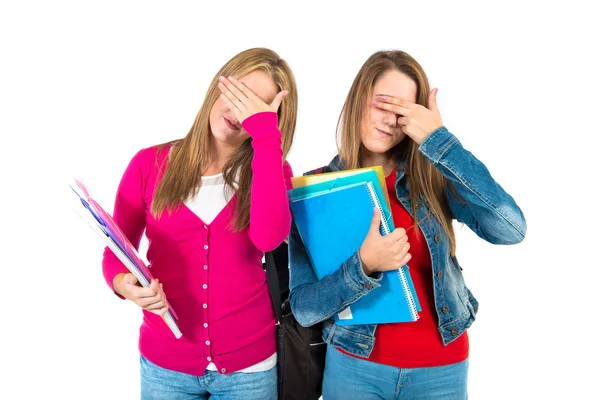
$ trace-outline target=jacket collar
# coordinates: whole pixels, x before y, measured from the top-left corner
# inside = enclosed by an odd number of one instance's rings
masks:
[[[395,160],[397,173],[396,180],[396,186],[398,186],[399,182],[405,175],[405,164],[406,166],[405,160],[398,156]],[[335,172],[340,171],[345,169],[345,165],[337,154],[328,165],[327,167],[331,172]]]

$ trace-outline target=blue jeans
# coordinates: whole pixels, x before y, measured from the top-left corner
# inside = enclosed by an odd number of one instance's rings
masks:
[[[359,400],[382,399],[388,400],[401,399],[463,400],[467,399],[467,383],[468,359],[459,363],[436,367],[416,368],[400,368],[376,363],[351,357],[328,345],[323,385],[323,400]]]
[[[216,371],[207,370],[202,376],[195,376],[162,368],[150,362],[140,355],[141,373],[141,400],[198,400],[202,399],[225,400],[277,400],[277,368],[275,367],[263,372],[247,373],[240,372],[223,375]]]

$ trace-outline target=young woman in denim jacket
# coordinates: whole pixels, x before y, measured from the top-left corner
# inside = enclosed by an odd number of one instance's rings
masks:
[[[346,99],[339,121],[339,153],[328,166],[311,172],[316,173],[379,165],[384,168],[395,229],[389,236],[379,235],[379,213],[375,211],[371,228],[361,247],[332,274],[319,281],[314,274],[304,246],[294,224],[290,237],[290,299],[292,310],[301,325],[310,326],[322,322],[324,340],[328,344],[323,390],[323,399],[467,399],[468,344],[467,329],[475,319],[478,303],[465,285],[455,254],[455,236],[452,225],[453,219],[465,224],[484,240],[494,244],[514,244],[522,241],[527,230],[524,216],[512,197],[495,181],[483,163],[463,147],[459,141],[443,124],[436,102],[437,89],[431,91],[425,72],[412,56],[400,51],[381,51],[372,55],[361,68]],[[422,311],[417,322],[337,327],[332,317],[363,296],[377,290],[384,271],[396,269],[408,263]]]

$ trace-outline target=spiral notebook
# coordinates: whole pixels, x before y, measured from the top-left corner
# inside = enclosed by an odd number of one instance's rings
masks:
[[[383,192],[375,171],[366,171],[353,175],[292,189],[287,192],[296,227],[305,246],[318,280],[333,273],[360,248],[370,228],[374,207],[378,207],[381,217],[380,233],[387,236],[394,228],[391,213],[383,196]],[[416,321],[419,317],[418,313],[421,309],[407,265],[403,265],[397,270],[384,272],[379,287],[373,290],[333,317],[339,326],[347,325],[372,324]]]
[[[149,270],[135,248],[112,218],[90,195],[85,185],[82,180],[77,178],[69,185],[77,197],[75,211],[80,217],[103,241],[115,255],[136,278],[141,286],[145,287],[149,286],[153,278]],[[162,318],[168,326],[176,338],[180,338],[182,334],[175,320],[177,316],[175,312],[169,304],[169,309]]]
[[[382,194],[389,209],[390,205],[390,202],[387,190],[384,188],[386,187],[384,170],[382,166],[378,165],[378,166],[365,167],[361,168],[329,172],[316,174],[296,176],[291,178],[292,187],[295,188],[316,184],[358,174],[362,174],[368,171],[375,171],[379,186],[383,189]],[[376,188],[378,186],[377,182],[373,182]],[[373,176],[369,174],[369,179]]]

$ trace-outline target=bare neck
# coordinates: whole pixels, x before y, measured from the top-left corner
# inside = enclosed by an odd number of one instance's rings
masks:
[[[391,173],[394,168],[394,161],[389,153],[376,153],[366,152],[366,153],[363,159],[362,165],[363,167],[382,166],[384,171],[384,175],[387,176]]]
[[[211,159],[210,163],[202,168],[202,175],[208,176],[217,174],[222,173],[225,165],[238,150],[240,146],[236,146],[217,141],[217,140],[210,140],[211,155]]]

